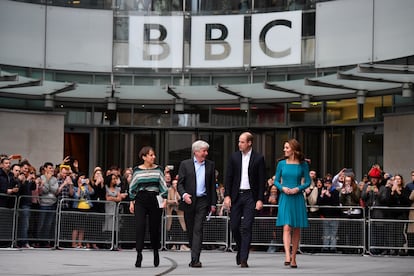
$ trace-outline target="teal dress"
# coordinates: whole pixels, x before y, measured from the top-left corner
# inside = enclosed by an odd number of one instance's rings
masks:
[[[288,225],[295,228],[301,228],[308,227],[308,221],[307,210],[303,192],[307,188],[309,187],[311,181],[309,175],[309,168],[308,164],[305,160],[299,164],[287,164],[285,159],[278,162],[276,170],[274,183],[280,192],[278,214],[276,224],[278,226]],[[295,188],[299,188],[299,192],[293,195],[289,195],[282,192],[282,187]]]

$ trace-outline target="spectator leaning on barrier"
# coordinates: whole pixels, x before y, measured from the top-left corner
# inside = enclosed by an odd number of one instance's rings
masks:
[[[103,228],[103,231],[114,231],[114,215],[116,211],[117,203],[123,200],[127,196],[121,192],[121,187],[119,186],[120,180],[118,174],[110,174],[105,177],[106,195],[106,201],[109,201],[105,205],[105,214],[106,212],[105,220]]]
[[[54,229],[55,217],[56,213],[57,199],[56,195],[58,188],[58,184],[57,179],[54,175],[54,167],[52,162],[46,162],[43,167],[44,167],[44,174],[41,175],[41,183],[39,188],[40,204],[40,209],[38,231],[38,238],[41,239],[41,246],[49,247],[50,243],[46,242],[54,239]]]
[[[9,208],[14,208],[17,203],[17,198],[19,194],[19,191],[23,181],[24,181],[24,175],[20,176],[20,168],[21,168],[19,164],[13,164],[11,167],[9,175],[10,181],[8,189],[8,194],[9,194],[14,197],[9,200],[8,205]]]
[[[412,170],[411,173],[411,182],[406,185],[410,192],[410,194],[409,198],[411,202],[411,208],[409,212],[409,219],[410,221],[414,221],[414,170]],[[413,249],[408,249],[408,253],[410,256],[414,256],[414,222],[410,222],[408,225],[407,231],[408,247]]]
[[[307,188],[304,193],[306,200],[307,205],[309,206],[308,211],[308,218],[317,218],[316,223],[312,224],[319,228],[319,223],[320,216],[319,207],[317,207],[317,200],[321,193],[323,186],[323,179],[318,177],[315,181],[315,186]],[[320,235],[321,231],[318,229],[317,233],[318,237],[316,237],[307,231],[303,233],[302,242],[305,244],[313,244],[321,239]],[[305,247],[301,248],[302,251],[311,253],[315,253],[320,252],[320,247]]]
[[[68,199],[72,198],[74,193],[73,186],[73,180],[70,175],[71,174],[71,170],[70,166],[66,165],[60,165],[59,169],[61,169],[57,178],[58,184],[57,197],[58,195],[58,201],[61,205],[61,209],[64,210],[68,210],[72,207],[72,203]]]
[[[394,177],[390,176],[389,180],[388,180],[384,191],[388,207],[391,207],[390,214],[390,218],[396,220],[401,220],[406,221],[408,218],[408,210],[402,207],[410,207],[410,202],[409,198],[410,194],[409,188],[405,187],[403,178],[400,174],[396,174]],[[406,226],[406,222],[395,222],[390,224],[390,233],[392,244],[389,246],[400,247],[406,247],[408,242],[407,241],[405,233]],[[402,249],[398,251],[392,251],[388,253],[394,254],[405,255],[407,254],[407,249]]]
[[[75,200],[73,203],[73,207],[76,211],[80,212],[79,216],[74,222],[74,228],[72,232],[72,247],[81,248],[87,248],[90,244],[84,245],[83,241],[85,237],[85,233],[88,234],[88,225],[90,222],[90,218],[89,220],[87,214],[93,206],[93,204],[91,201],[91,196],[94,192],[94,190],[90,183],[89,179],[86,176],[86,174],[79,172],[76,184],[73,188],[73,195]]]
[[[320,208],[316,207],[317,203],[317,199],[323,187],[323,179],[319,178],[317,178],[312,181],[311,179],[311,184],[306,190],[305,188],[304,194],[306,199],[307,205],[309,205],[308,213],[308,217],[313,218],[319,218],[320,214],[319,213],[319,209]]]
[[[276,186],[272,184],[272,185],[268,187],[267,196],[265,196],[264,203],[266,205],[273,205],[271,206],[265,207],[261,210],[261,214],[265,216],[274,217],[278,216],[277,215],[277,209],[276,205],[278,204],[278,190]],[[273,226],[272,235],[272,239],[269,243],[274,244],[276,243],[276,229],[274,225],[271,226]],[[270,245],[267,250],[267,252],[271,253],[276,252],[278,248],[274,245]],[[274,177],[270,178],[273,183],[274,181]]]
[[[181,196],[179,194],[177,190],[178,177],[173,180],[172,179],[172,183],[168,189],[168,194],[166,210],[167,220],[167,224],[166,228],[167,232],[171,231],[171,228],[173,221],[172,215],[177,215],[180,226],[185,235],[187,235],[187,230],[184,218],[184,212],[178,208],[181,200]],[[184,244],[181,245],[177,245],[177,249],[180,250],[187,251],[191,250]],[[173,245],[174,249],[175,245]]]
[[[11,164],[10,160],[7,156],[3,156],[2,158],[1,156],[0,167],[0,193],[7,194],[11,194],[11,190],[9,193],[10,179],[10,174],[9,176]],[[5,196],[0,196],[0,207],[8,207],[9,197]]]
[[[360,203],[361,192],[359,188],[354,179],[353,173],[352,175],[349,175],[345,176],[344,181],[343,187],[340,190],[340,202],[342,206],[351,206],[358,207]],[[360,208],[346,208],[348,209],[343,209],[343,213],[345,217],[350,218],[358,218],[362,217],[362,212]]]
[[[35,170],[26,159],[20,163],[21,171],[24,177],[24,180],[19,190],[19,195],[20,199],[18,227],[19,233],[20,242],[17,244],[22,248],[33,248],[29,245],[28,238],[29,226],[31,214],[32,200],[32,193],[37,187],[35,182],[36,174]]]
[[[90,178],[90,184],[95,192],[91,196],[91,198],[94,202],[92,209],[92,212],[101,213],[105,213],[105,205],[104,201],[106,200],[106,190],[103,175],[102,169],[99,167],[95,167],[91,177]],[[93,220],[91,223],[97,226],[97,229],[102,229],[105,217],[100,215],[95,215],[90,218]],[[96,243],[91,245],[95,249],[99,249]]]
[[[365,184],[362,191],[361,196],[364,202],[366,208],[375,207],[371,210],[369,208],[367,213],[369,218],[382,220],[388,218],[388,214],[387,209],[380,207],[382,206],[386,206],[385,203],[383,190],[385,189],[385,186],[381,186],[382,171],[378,165],[373,165],[368,174],[370,181]],[[386,236],[387,230],[386,230],[389,225],[388,223],[380,222],[375,222],[372,224],[371,239],[371,246],[385,246],[385,242],[388,241]],[[369,252],[376,255],[384,252],[378,249],[374,249]]]
[[[324,179],[324,186],[319,197],[318,196],[317,205],[322,206],[329,206],[320,208],[320,215],[323,220],[323,237],[322,235],[323,245],[322,252],[327,252],[336,253],[337,237],[339,222],[336,218],[338,218],[342,215],[340,209],[334,206],[339,206],[339,193],[337,189],[332,185],[332,179]]]
[[[362,198],[366,207],[370,207],[375,205],[378,201],[381,176],[381,171],[378,167],[374,167],[369,171],[368,175],[370,179],[371,180],[364,184],[361,195]]]
[[[11,164],[10,159],[6,156],[2,154],[0,164],[0,233],[8,233],[9,226],[12,225],[12,220],[9,215],[8,211],[3,209],[8,207],[10,199],[9,195],[10,177],[9,172],[10,174],[10,168]],[[10,246],[10,242],[0,241],[0,247],[6,247]]]

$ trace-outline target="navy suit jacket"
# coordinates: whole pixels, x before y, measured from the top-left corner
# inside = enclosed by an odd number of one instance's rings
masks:
[[[192,202],[191,206],[187,204],[182,200],[179,205],[179,208],[184,211],[193,209],[196,198],[196,176],[194,163],[194,159],[192,158],[182,161],[179,167],[177,189],[183,200],[183,194],[187,193],[191,195]],[[217,196],[215,184],[215,165],[213,161],[205,159],[205,175],[206,195],[210,206],[217,205]]]
[[[255,201],[261,200],[262,202],[264,199],[264,193],[266,181],[265,173],[265,163],[263,155],[252,150],[249,163],[248,172],[250,187],[252,191],[253,197]],[[225,191],[224,196],[230,196],[232,202],[236,202],[238,198],[240,189],[242,168],[242,155],[241,151],[237,151],[232,154],[228,162],[225,183]]]

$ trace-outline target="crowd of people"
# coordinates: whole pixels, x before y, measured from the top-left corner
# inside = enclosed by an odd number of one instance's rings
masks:
[[[105,170],[97,166],[90,177],[80,170],[78,161],[69,156],[57,165],[47,161],[38,170],[26,159],[15,162],[16,157],[2,154],[0,165],[0,207],[11,208],[19,204],[18,247],[25,248],[54,246],[47,238],[53,236],[55,213],[57,203],[61,202],[61,209],[85,212],[114,213],[115,204],[105,204],[98,201],[113,202],[130,201],[130,206],[123,211],[135,214],[136,223],[136,247],[137,253],[136,268],[141,266],[145,227],[145,218],[148,214],[152,248],[154,252],[154,267],[159,265],[161,210],[165,208],[167,216],[166,231],[172,231],[173,216],[178,216],[177,223],[188,237],[189,245],[177,244],[177,249],[191,251],[190,267],[202,267],[200,259],[203,237],[203,224],[207,215],[229,215],[232,233],[236,244],[236,264],[246,268],[252,237],[252,227],[255,215],[277,217],[276,225],[283,228],[283,248],[286,266],[297,268],[296,255],[299,245],[301,228],[308,227],[308,217],[322,219],[322,252],[336,252],[337,246],[339,221],[334,218],[361,218],[363,209],[375,206],[369,217],[375,219],[414,220],[414,211],[407,207],[414,207],[414,171],[411,172],[411,181],[404,181],[402,175],[384,172],[379,165],[374,165],[361,181],[356,180],[353,170],[344,168],[334,175],[329,173],[323,176],[311,169],[310,161],[305,159],[298,142],[292,138],[284,144],[284,155],[277,163],[275,174],[266,180],[265,175],[265,162],[262,154],[252,150],[253,134],[246,132],[239,136],[239,149],[229,159],[223,185],[218,182],[218,174],[213,161],[207,159],[209,144],[201,139],[192,144],[192,158],[181,162],[177,175],[173,175],[173,169],[169,166],[162,168],[155,163],[155,153],[152,147],[144,147],[140,153],[141,163],[135,167],[122,169],[114,165]],[[372,226],[379,229],[371,242],[384,247],[390,246],[390,235],[395,246],[414,248],[414,223],[377,224]],[[85,242],[85,230],[82,224],[74,221],[71,247],[76,248],[99,248],[96,244]],[[413,254],[411,250],[380,249],[371,251],[375,254]],[[114,231],[113,216],[103,222],[103,231]],[[31,216],[31,209],[40,210],[34,227]],[[348,240],[352,238],[344,235],[343,239]],[[277,238],[274,230],[272,240]],[[36,243],[29,242],[37,239]]]
[[[363,218],[362,210],[365,209],[370,218],[382,220],[386,219],[405,220],[414,219],[414,210],[410,210],[414,199],[414,171],[411,172],[411,181],[406,183],[401,174],[393,175],[383,171],[379,165],[375,163],[361,181],[356,181],[353,170],[344,168],[334,175],[328,174],[320,178],[315,171],[310,171],[311,185],[304,192],[307,201],[309,217],[320,218]],[[414,247],[414,228],[412,224],[394,223],[380,223],[373,223],[371,244],[380,247]],[[339,221],[334,219],[327,219],[323,224],[323,245],[322,252],[336,252]],[[375,249],[370,252],[376,254],[406,255],[413,252],[406,250],[399,250],[387,249],[381,250]],[[322,206],[340,206],[340,208],[326,208]],[[390,228],[392,224],[393,229],[385,232],[384,227]],[[349,240],[350,236],[340,237]],[[370,213],[369,207],[375,207]]]

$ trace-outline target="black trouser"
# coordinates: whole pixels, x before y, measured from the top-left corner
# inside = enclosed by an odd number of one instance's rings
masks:
[[[147,214],[149,221],[149,226],[151,245],[152,248],[158,250],[161,246],[160,242],[161,234],[161,221],[162,209],[159,208],[157,197],[157,193],[153,192],[140,192],[136,195],[135,202],[134,211],[136,223],[136,251],[141,252],[144,246],[144,241],[146,226]]]
[[[187,228],[187,231],[189,240],[189,244],[191,248],[191,261],[199,261],[202,246],[203,236],[203,224],[205,220],[208,211],[209,205],[207,197],[203,197],[196,197],[194,202],[195,206],[190,210],[186,210],[184,213],[184,217]]]
[[[255,212],[255,208],[256,204],[253,198],[253,195],[251,191],[240,192],[239,197],[236,201],[232,203],[230,215],[231,229],[239,251],[240,261],[247,261],[249,254],[250,245],[252,237],[252,228],[254,221]]]

